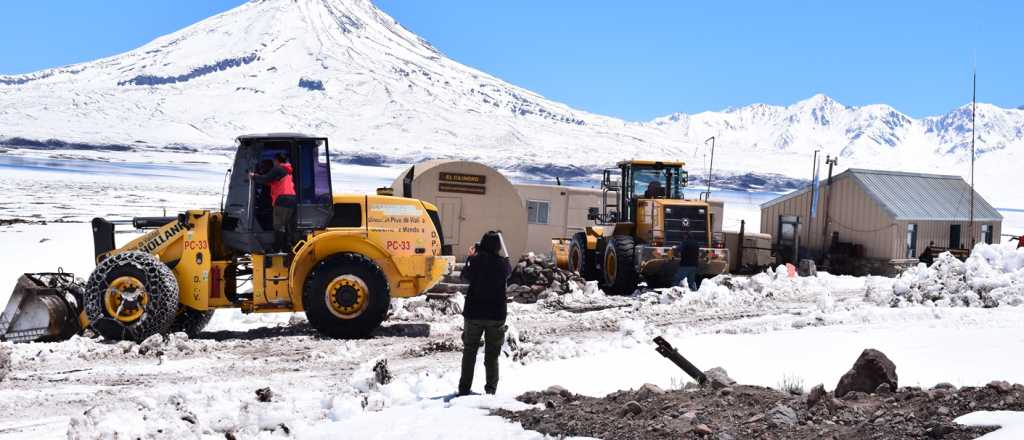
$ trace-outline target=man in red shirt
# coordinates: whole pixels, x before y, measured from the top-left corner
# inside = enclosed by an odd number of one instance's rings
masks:
[[[255,183],[269,185],[273,211],[274,245],[276,252],[290,252],[289,233],[291,228],[292,218],[296,208],[297,202],[294,184],[292,179],[293,169],[286,156],[282,152],[275,155],[273,168],[263,174],[250,173],[251,178]]]

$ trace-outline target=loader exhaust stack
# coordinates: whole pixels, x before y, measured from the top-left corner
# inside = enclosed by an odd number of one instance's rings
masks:
[[[80,319],[82,308],[83,288],[76,282],[73,274],[62,272],[25,274],[20,277],[9,301],[0,317],[0,341],[8,341],[17,343],[28,342],[47,342],[65,340],[82,331]]]

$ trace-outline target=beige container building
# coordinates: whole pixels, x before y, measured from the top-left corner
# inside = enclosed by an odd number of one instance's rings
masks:
[[[549,185],[527,184],[519,184],[515,187],[527,205],[528,239],[526,247],[528,251],[540,254],[549,254],[551,250],[551,239],[569,237],[575,233],[584,231],[587,226],[593,226],[595,222],[586,220],[589,208],[600,208],[602,201],[602,191],[597,189]]]
[[[490,167],[476,162],[455,160],[435,160],[417,164],[404,171],[392,184],[395,195],[416,198],[432,203],[438,207],[444,238],[444,243],[451,246],[453,254],[460,260],[466,256],[473,245],[489,230],[499,230],[503,233],[509,255],[514,258],[526,251],[527,235],[527,214],[526,205],[513,184],[501,173]]]
[[[832,234],[838,234],[838,240],[863,246],[865,257],[882,260],[917,259],[926,247],[967,248],[978,242],[998,243],[1001,231],[1002,215],[974,191],[974,227],[969,232],[971,187],[961,177],[858,169],[849,169],[833,178],[832,188],[825,182],[821,182],[816,215],[810,219],[812,192],[809,186],[761,205],[761,232],[779,239],[782,216],[797,216],[800,223],[798,234],[801,247],[819,256],[832,243]]]

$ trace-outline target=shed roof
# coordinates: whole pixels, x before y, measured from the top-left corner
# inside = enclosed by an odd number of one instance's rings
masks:
[[[853,178],[865,192],[896,220],[943,221],[968,221],[970,217],[970,187],[961,176],[899,172],[895,171],[856,169],[852,168],[834,177],[834,181],[843,178]],[[974,221],[1002,221],[1002,215],[975,191],[974,196]],[[799,190],[764,203],[762,207],[770,206],[806,193],[810,190],[810,185]]]

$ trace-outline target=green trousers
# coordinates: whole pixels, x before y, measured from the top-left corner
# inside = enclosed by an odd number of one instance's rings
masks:
[[[472,320],[466,319],[462,336],[464,345],[458,394],[468,394],[471,390],[478,351],[481,344],[481,335],[484,340],[484,361],[486,376],[485,392],[489,394],[495,394],[499,377],[499,369],[498,360],[505,337],[506,328],[505,321],[489,320]]]

